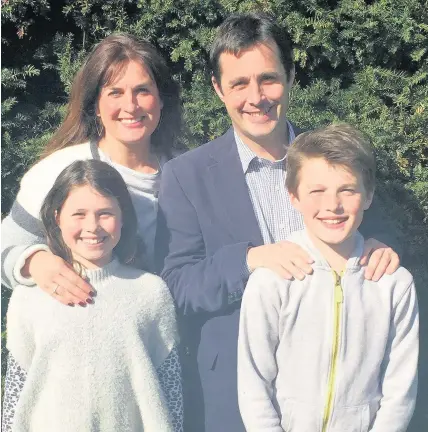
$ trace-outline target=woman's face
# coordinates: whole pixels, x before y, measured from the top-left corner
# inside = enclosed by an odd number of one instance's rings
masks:
[[[104,139],[111,143],[117,142],[127,145],[144,144],[149,145],[151,137],[159,122],[163,105],[155,82],[151,77],[147,68],[136,61],[130,61],[124,70],[114,82],[102,88],[98,101],[97,114],[100,118],[105,130]]]

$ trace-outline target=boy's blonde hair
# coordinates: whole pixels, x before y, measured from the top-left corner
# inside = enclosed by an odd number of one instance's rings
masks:
[[[373,148],[368,138],[355,128],[348,124],[343,123],[341,124],[334,124],[308,132],[299,135],[290,147],[287,154],[286,171],[286,185],[288,190],[296,196],[299,183],[299,173],[304,159],[318,158],[322,158],[332,165],[341,165],[346,167],[353,172],[361,174],[364,184],[367,193],[373,193],[375,188],[375,172],[376,168]]]

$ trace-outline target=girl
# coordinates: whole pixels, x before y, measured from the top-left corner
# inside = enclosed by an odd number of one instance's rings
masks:
[[[182,431],[182,400],[179,362],[176,347],[178,341],[173,302],[167,287],[158,276],[125,265],[134,259],[137,243],[137,218],[125,183],[115,169],[100,160],[75,161],[62,171],[44,201],[41,211],[41,219],[45,229],[50,253],[60,257],[91,284],[95,300],[91,307],[73,309],[58,302],[40,290],[18,285],[14,290],[10,301],[7,318],[7,346],[10,352],[5,387],[2,431],[82,432],[87,431]],[[54,298],[59,295],[57,285],[52,294]]]
[[[74,79],[66,118],[46,148],[41,160],[26,173],[21,182],[20,191],[9,216],[4,219],[2,225],[2,283],[10,287],[20,284],[30,284],[30,276],[44,292],[52,294],[55,289],[54,298],[64,304],[85,302],[91,287],[60,257],[40,246],[45,240],[39,218],[41,204],[60,172],[73,161],[85,159],[99,159],[108,163],[117,169],[126,182],[137,213],[139,231],[144,239],[145,262],[151,269],[153,265],[153,254],[157,212],[157,197],[163,164],[177,152],[173,147],[180,129],[181,115],[178,86],[172,79],[165,61],[151,44],[126,34],[113,34],[106,38],[94,48]]]

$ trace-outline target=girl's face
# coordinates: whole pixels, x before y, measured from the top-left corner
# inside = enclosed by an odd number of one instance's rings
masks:
[[[131,145],[144,143],[148,145],[152,135],[158,125],[163,105],[155,82],[151,77],[148,69],[137,62],[131,60],[117,80],[101,89],[97,109],[97,114],[100,118],[105,130],[104,139],[110,142],[117,142],[127,145]]]
[[[60,212],[57,216],[57,222],[62,234],[63,240],[72,252],[73,258],[87,268],[102,267],[111,261],[113,250],[120,240],[122,223],[122,212],[116,199],[104,196],[88,185],[73,187],[64,203]]]

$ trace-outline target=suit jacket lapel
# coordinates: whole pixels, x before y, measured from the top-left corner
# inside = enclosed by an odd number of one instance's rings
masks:
[[[234,136],[233,129],[230,129],[219,141],[212,151],[211,156],[211,163],[208,167],[208,171],[210,176],[210,187],[212,187],[212,193],[216,198],[215,202],[221,203],[225,214],[231,236],[239,242],[249,241],[256,246],[263,244],[263,240],[253,207],[249,194],[247,185],[238,153]]]

